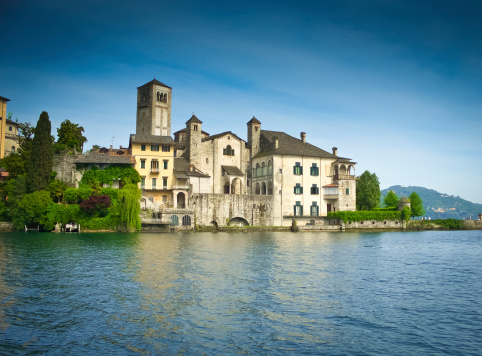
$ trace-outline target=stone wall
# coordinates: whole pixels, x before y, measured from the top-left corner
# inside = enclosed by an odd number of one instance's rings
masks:
[[[397,220],[390,220],[382,221],[368,220],[370,221],[352,222],[347,222],[343,224],[345,229],[402,229],[403,225],[401,221]]]
[[[466,229],[471,230],[482,230],[482,221],[478,220],[464,220],[464,224]]]
[[[12,222],[0,222],[0,231],[3,232],[7,232],[14,231],[16,230]]]
[[[273,196],[246,195],[228,194],[192,194],[190,198],[190,207],[194,210],[194,214],[198,225],[209,225],[226,226],[232,219],[236,218],[245,219],[250,226],[273,226],[272,212],[273,204]]]
[[[73,188],[76,184],[76,182],[80,181],[82,175],[75,167],[74,160],[79,157],[79,155],[59,154],[55,154],[53,158],[53,171],[57,172],[56,180],[57,179],[61,180]]]

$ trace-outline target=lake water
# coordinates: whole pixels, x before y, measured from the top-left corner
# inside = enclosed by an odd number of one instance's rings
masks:
[[[269,233],[77,234],[20,233],[0,233],[0,354],[94,355],[101,354],[151,355],[155,354],[224,355],[228,354],[419,355],[482,355],[482,231],[456,232],[412,232],[354,233],[349,232]]]

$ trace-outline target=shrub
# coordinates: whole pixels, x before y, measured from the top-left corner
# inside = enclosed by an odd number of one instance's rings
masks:
[[[328,212],[327,216],[328,218],[339,219],[343,220],[345,222],[357,222],[371,220],[379,221],[392,220],[401,220],[401,213],[398,211],[373,211],[348,211]]]
[[[411,212],[411,211],[410,207],[406,206],[402,209],[401,214],[401,219],[408,222],[410,220]]]
[[[111,205],[111,200],[109,196],[105,195],[91,195],[88,199],[81,202],[80,207],[84,211],[92,215],[107,216],[107,210]]]

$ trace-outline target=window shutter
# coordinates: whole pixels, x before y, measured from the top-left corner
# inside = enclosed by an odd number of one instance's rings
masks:
[[[303,187],[300,187],[300,193],[303,194]]]
[[[303,206],[300,206],[300,216],[303,216]]]

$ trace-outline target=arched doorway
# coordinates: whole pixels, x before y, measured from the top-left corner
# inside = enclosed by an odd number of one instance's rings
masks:
[[[185,194],[182,192],[181,192],[177,194],[177,208],[184,209],[185,207]]]
[[[227,225],[230,226],[249,226],[249,222],[245,219],[240,217],[235,217],[229,221]]]
[[[238,178],[234,178],[236,179],[233,179],[231,187],[231,194],[241,194],[241,180]]]

